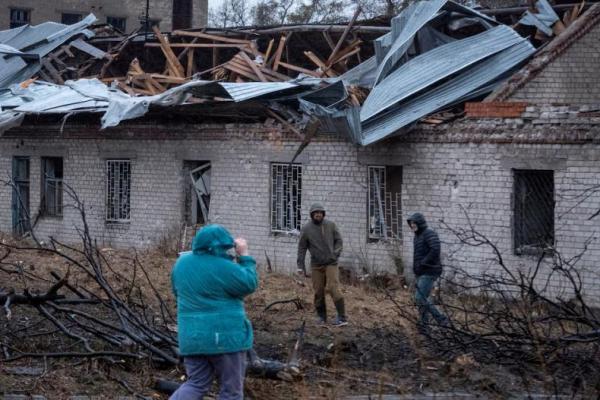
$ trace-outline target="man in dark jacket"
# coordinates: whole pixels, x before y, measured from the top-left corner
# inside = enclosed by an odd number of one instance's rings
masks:
[[[411,216],[407,220],[411,230],[415,233],[414,240],[413,269],[416,279],[416,285],[415,300],[420,314],[418,325],[419,332],[427,333],[428,326],[429,314],[431,314],[438,323],[443,326],[448,325],[448,320],[434,305],[429,298],[432,289],[435,281],[442,274],[442,269],[440,253],[441,247],[439,238],[436,232],[428,227],[425,218],[421,213],[416,213]]]
[[[300,235],[297,260],[298,272],[306,274],[305,267],[306,250],[310,251],[311,257],[311,273],[314,292],[314,304],[320,323],[326,323],[327,318],[325,294],[329,293],[333,299],[337,312],[337,318],[333,325],[342,326],[347,325],[344,300],[339,288],[339,273],[337,261],[343,249],[343,244],[341,236],[334,222],[325,219],[325,208],[317,202],[310,207],[310,215],[311,221],[303,226]]]

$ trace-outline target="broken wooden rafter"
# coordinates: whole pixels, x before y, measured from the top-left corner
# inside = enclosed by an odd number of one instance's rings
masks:
[[[45,58],[44,57],[41,61],[42,65],[47,72],[49,73],[52,78],[52,82],[53,81],[58,84],[64,84],[64,81],[61,75],[58,70],[54,67],[49,59]]]
[[[264,56],[264,64],[267,65],[271,54],[274,43],[274,39],[271,39],[269,42],[267,49]]]
[[[325,40],[332,51],[335,49],[335,45],[328,30],[324,31],[323,30],[322,34]]]
[[[286,42],[287,38],[284,34],[280,39],[277,49],[275,53],[273,62],[273,66],[272,68],[276,73],[279,67],[281,58]]]
[[[179,78],[167,75],[160,74],[156,73],[130,73],[129,76],[138,79],[152,79],[159,83],[174,84],[178,84],[176,85],[182,84],[187,82],[189,80],[186,78]]]
[[[273,81],[286,81],[290,79],[290,77],[284,74],[277,72],[274,71],[264,66],[260,68],[263,73],[267,76],[267,78]]]
[[[173,35],[194,37],[207,39],[225,43],[238,44],[244,45],[251,46],[251,41],[243,39],[234,39],[225,37],[218,35],[208,34],[200,32],[194,32],[178,30],[174,30]]]
[[[128,80],[145,86],[146,91],[153,95],[164,91],[166,89],[161,85],[149,74],[144,71],[139,64],[139,61],[136,57],[130,64],[130,69],[128,72]]]
[[[566,11],[563,16],[563,23],[565,27],[567,27],[571,25],[580,15],[584,7],[585,3],[585,1],[583,1],[579,4],[574,6],[573,8]]]
[[[190,76],[193,75],[194,71],[194,50],[193,48],[189,48],[185,50],[189,50],[187,54],[187,61],[186,76]]]
[[[48,56],[54,63],[60,67],[65,68],[67,67],[67,64],[60,59],[57,55],[53,53],[49,53]]]
[[[363,43],[361,39],[357,39],[353,41],[347,46],[341,50],[339,50],[337,55],[335,59],[329,63],[328,64],[329,66],[334,65],[347,58],[345,56],[351,53],[353,53],[351,55],[355,54],[360,51],[360,47],[359,46]]]
[[[243,29],[238,31],[241,33],[251,33],[261,35],[277,34],[293,32],[322,32],[324,31],[333,33],[336,32],[342,32],[347,29],[347,25],[316,24],[307,24],[301,25],[288,25],[277,27],[261,29]],[[358,25],[353,26],[353,31],[364,33],[370,33],[382,35],[391,31],[390,26]]]
[[[250,67],[240,54],[236,54],[233,58],[223,65],[229,65],[236,68],[240,68],[249,73],[255,76],[251,79],[258,81],[258,77]],[[286,81],[290,79],[288,75],[281,74],[263,66],[257,66],[257,67],[262,73],[268,81],[275,82]]]
[[[255,61],[251,60],[249,56],[243,51],[237,54],[241,55],[240,56],[253,71],[261,82],[267,82],[267,80],[256,63]]]
[[[241,75],[254,81],[258,81],[260,79],[256,75],[240,66],[235,63],[230,61],[224,65],[224,68],[238,75]],[[230,79],[234,79],[237,77],[234,75],[230,77]]]
[[[274,111],[268,108],[266,108],[266,112],[272,117],[278,121],[302,140],[306,139],[305,138],[303,134],[294,126]]]
[[[318,73],[314,71],[310,70],[291,64],[283,62],[279,62],[279,65],[290,70],[306,74],[307,75],[315,77],[320,77]]]
[[[352,18],[344,30],[342,34],[330,56],[327,61],[328,64],[332,64],[330,63],[337,58],[337,54],[344,42],[347,36],[358,17],[361,12],[361,8],[362,7],[358,6],[355,11]]]
[[[136,96],[138,93],[132,89],[132,88],[123,82],[121,81],[117,81],[117,85],[120,89],[124,91],[131,96]]]
[[[183,59],[189,52],[194,50],[194,48],[189,47],[185,47],[184,50],[179,53],[177,57],[180,62],[184,60]],[[193,38],[190,44],[195,44],[198,40],[198,38]],[[165,76],[168,72],[168,68],[166,68],[163,73]],[[189,66],[189,55],[188,57],[188,68]],[[192,75],[189,73],[187,73],[187,77],[188,76]]]
[[[260,55],[260,56],[264,57],[264,55],[263,54],[259,52],[257,43],[255,42],[257,41],[251,41],[249,46],[247,46],[247,48],[250,52],[252,54],[256,56]]]
[[[160,46],[166,58],[167,64],[172,75],[174,76],[183,78],[185,75],[184,69],[179,60],[173,52],[167,39],[159,30],[158,27],[154,26],[153,30],[156,36],[160,43]]]
[[[69,45],[65,45],[61,46],[61,51],[68,55],[68,57],[73,58],[75,57],[73,53],[70,50],[70,46]],[[58,53],[57,55],[59,55]]]
[[[351,51],[341,56],[335,60],[334,61],[332,65],[338,64],[354,55],[359,53],[361,49],[360,48],[359,46]]]
[[[320,73],[321,75],[325,74],[329,77],[335,77],[338,75],[333,71],[332,71],[330,66],[326,65],[319,57],[312,52],[310,51],[305,51],[304,53],[309,60],[310,60],[320,69]]]
[[[242,49],[247,47],[243,44],[229,44],[207,43],[170,43],[166,45],[170,48],[238,48]],[[146,43],[145,46],[148,47],[162,47],[161,43]]]

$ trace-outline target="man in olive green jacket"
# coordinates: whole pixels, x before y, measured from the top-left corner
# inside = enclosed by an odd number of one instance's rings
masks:
[[[297,260],[298,272],[306,274],[305,265],[306,250],[310,251],[311,257],[311,274],[314,292],[314,304],[320,323],[326,323],[327,318],[325,294],[329,293],[333,299],[337,312],[337,317],[333,325],[340,326],[347,325],[344,300],[339,288],[339,273],[337,261],[343,249],[343,244],[341,236],[334,222],[325,219],[325,210],[322,205],[315,203],[310,207],[310,215],[311,221],[303,226],[300,235]]]

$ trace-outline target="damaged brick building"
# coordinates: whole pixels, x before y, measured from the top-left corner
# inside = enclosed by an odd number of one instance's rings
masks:
[[[6,130],[0,138],[0,169],[13,184],[0,187],[0,229],[5,232],[25,233],[32,228],[39,238],[51,236],[67,242],[77,242],[80,217],[63,191],[63,183],[69,185],[85,203],[90,229],[99,242],[116,247],[146,247],[168,240],[187,241],[195,228],[208,221],[223,224],[234,233],[248,238],[252,251],[263,264],[267,256],[278,271],[295,271],[298,228],[307,221],[309,204],[320,201],[341,230],[346,245],[340,264],[361,273],[411,270],[412,234],[404,221],[411,212],[422,211],[443,239],[444,264],[482,273],[494,267],[492,251],[462,244],[452,230],[471,225],[496,244],[506,263],[520,269],[534,266],[550,244],[566,258],[577,257],[584,284],[584,293],[600,299],[598,263],[600,252],[595,214],[600,207],[600,79],[597,74],[600,32],[600,9],[594,5],[509,78],[494,86],[494,91],[482,101],[465,104],[466,115],[429,114],[423,120],[365,146],[324,122],[311,140],[299,137],[285,120],[215,122],[210,119],[224,108],[205,108],[195,113],[194,105],[155,109],[140,118],[100,131],[96,117],[71,117],[66,123],[60,118],[28,116],[22,125]],[[552,282],[560,296],[561,282]],[[256,112],[253,105],[239,114]]]

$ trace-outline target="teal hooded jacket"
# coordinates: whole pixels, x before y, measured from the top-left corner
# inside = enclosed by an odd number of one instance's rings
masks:
[[[173,291],[177,300],[177,312],[179,351],[182,356],[221,354],[249,350],[253,344],[253,333],[251,324],[246,316],[244,308],[244,297],[254,292],[258,285],[255,260],[249,256],[240,256],[237,263],[227,254],[228,250],[234,247],[234,239],[224,227],[215,224],[204,227],[196,235],[192,244],[192,251],[182,254],[174,265],[171,276]]]

